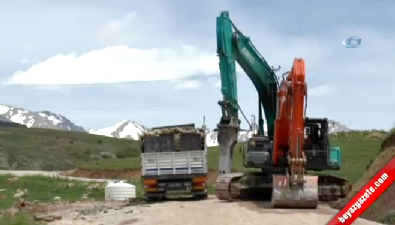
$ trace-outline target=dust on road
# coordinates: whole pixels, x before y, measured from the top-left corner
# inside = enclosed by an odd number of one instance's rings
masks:
[[[224,224],[231,225],[254,225],[271,224],[275,225],[290,224],[318,225],[327,223],[337,211],[325,206],[319,206],[317,210],[283,209],[271,209],[269,203],[259,202],[222,202],[211,196],[208,200],[200,201],[169,201],[160,203],[129,206],[108,205],[100,210],[86,208],[85,211],[75,209],[62,212],[63,216],[62,220],[50,223],[56,225],[83,225],[87,224],[98,225],[138,225],[142,224],[147,225],[155,225],[160,224],[167,225],[220,225]],[[377,223],[361,219],[359,219],[353,224],[358,225],[373,225]],[[94,203],[98,205],[103,203]]]

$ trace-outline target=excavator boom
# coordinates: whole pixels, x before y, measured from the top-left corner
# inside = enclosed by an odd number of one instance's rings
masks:
[[[274,136],[274,124],[276,113],[276,98],[278,87],[277,77],[273,71],[265,60],[256,49],[248,37],[244,36],[230,20],[228,11],[223,11],[217,19],[217,53],[219,57],[219,63],[222,87],[223,101],[218,102],[222,110],[222,116],[218,128],[218,140],[220,147],[220,157],[219,174],[226,174],[231,172],[233,149],[237,141],[238,133],[240,129],[240,121],[238,114],[239,107],[237,97],[237,83],[235,62],[237,62],[251,80],[257,91],[259,100],[258,109],[260,113],[263,106],[265,110],[265,114],[267,125],[267,132],[268,136]],[[264,121],[261,112],[258,118],[259,123],[258,135],[264,135]]]
[[[307,95],[307,85],[305,82],[305,63],[303,59],[295,59],[291,70],[287,78],[282,81],[280,90],[278,94],[278,100],[279,113],[276,118],[273,154],[274,156],[274,166],[280,166],[280,160],[286,158],[286,175],[273,175],[273,180],[272,207],[285,207],[314,208],[318,206],[318,176],[309,176],[305,175],[306,155],[304,149],[305,108],[305,99]]]

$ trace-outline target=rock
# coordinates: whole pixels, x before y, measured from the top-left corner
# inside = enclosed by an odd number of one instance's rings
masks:
[[[83,209],[85,210],[81,210],[80,213],[84,215],[89,215],[90,213],[91,212],[87,209]]]
[[[46,214],[38,213],[37,212],[34,216],[34,220],[36,221],[40,221],[44,220],[47,216]]]
[[[23,196],[19,193],[17,193],[13,196],[16,198],[21,198]]]
[[[7,190],[5,189],[0,189],[0,192],[5,192]]]
[[[54,220],[55,219],[51,216],[47,216],[49,217],[45,217],[44,220],[46,222],[53,222]]]
[[[53,214],[53,218],[57,220],[58,220],[62,219],[62,215],[58,214]]]
[[[28,192],[26,188],[23,192],[22,190],[18,188],[16,194],[13,196],[16,198],[20,198],[26,196],[27,196]]]
[[[135,211],[131,210],[129,211],[125,211],[125,214],[133,213]]]
[[[90,155],[90,159],[92,160],[96,160],[101,159],[103,158],[99,155]]]
[[[109,212],[105,209],[104,211],[103,209],[103,213],[107,213]]]
[[[12,183],[19,180],[19,178],[18,177],[14,177],[7,180],[9,181],[7,182]]]
[[[57,202],[61,201],[61,197],[57,196],[55,196],[54,199],[55,202]]]
[[[100,156],[104,159],[111,158],[111,159],[115,159],[118,157],[114,154],[109,152],[100,152]]]
[[[73,183],[68,183],[67,186],[68,188],[73,187],[76,185]]]

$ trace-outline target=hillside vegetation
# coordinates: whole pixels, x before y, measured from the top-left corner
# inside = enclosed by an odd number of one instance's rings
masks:
[[[118,171],[131,170],[139,170],[140,166],[139,149],[139,142],[125,139],[119,139],[95,135],[87,133],[53,130],[44,129],[8,128],[2,128],[0,131],[0,169],[37,170],[64,170],[73,169],[77,167],[87,170],[114,170]],[[342,150],[343,159],[341,171],[325,171],[328,173],[344,176],[354,182],[361,178],[368,165],[378,155],[380,147],[387,133],[383,131],[352,131],[350,132],[340,132],[335,135],[331,135],[331,146],[339,146]],[[210,170],[215,171],[218,169],[219,156],[219,147],[210,147],[208,153],[208,165]],[[235,148],[233,164],[233,170],[244,170],[242,163],[242,157],[239,151],[242,143],[238,143]],[[105,152],[105,155],[100,156],[100,152]]]
[[[63,170],[74,169],[79,165],[102,158],[110,158],[116,156],[123,158],[129,156],[138,156],[139,145],[137,141],[99,136],[86,133],[45,129],[29,128],[0,128],[0,169],[31,170]]]

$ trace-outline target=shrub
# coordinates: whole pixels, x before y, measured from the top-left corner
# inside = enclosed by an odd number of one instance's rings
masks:
[[[128,147],[121,150],[118,150],[116,154],[117,157],[120,158],[131,158],[138,157],[139,155],[139,154],[138,150],[134,147]]]

